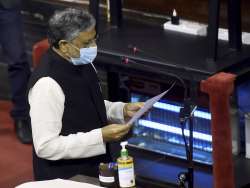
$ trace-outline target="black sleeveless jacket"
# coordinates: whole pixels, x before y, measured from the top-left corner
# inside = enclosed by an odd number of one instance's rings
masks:
[[[96,73],[91,64],[86,65],[76,66],[65,60],[49,49],[48,57],[48,61],[44,60],[32,74],[29,84],[29,88],[32,88],[34,85],[40,78],[48,76],[54,79],[61,87],[65,96],[64,112],[62,120],[62,129],[60,135],[67,135],[79,132],[87,132],[106,125],[107,123],[106,111],[104,101],[100,90],[99,83]],[[33,164],[35,180],[41,180],[59,178],[69,178],[77,174],[83,174],[91,176],[98,176],[98,166],[100,162],[106,162],[110,161],[109,154],[82,159],[75,159],[52,161],[39,158],[33,150]]]

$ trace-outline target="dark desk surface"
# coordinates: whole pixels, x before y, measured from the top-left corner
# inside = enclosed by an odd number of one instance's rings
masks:
[[[149,180],[143,179],[144,180],[140,179],[139,181],[137,177],[137,181],[136,188],[153,188],[151,187],[156,188],[176,188],[176,186],[174,186],[174,187],[165,183],[165,184],[160,182],[154,183],[153,184],[152,180],[151,180],[147,179]],[[100,186],[98,178],[91,177],[83,175],[76,175],[69,179],[71,180],[79,182],[87,183],[95,185]]]
[[[140,151],[137,149],[130,148],[129,153],[134,157],[135,163],[135,173],[141,177],[145,177],[152,180],[157,181],[168,182],[172,187],[176,187],[177,181],[177,177],[179,173],[187,170],[187,164],[184,160],[171,157],[163,157],[163,155],[147,151]],[[249,185],[250,187],[250,159],[247,159],[243,156],[234,156],[234,166],[235,180],[236,188],[247,188],[244,186]],[[204,165],[196,163],[194,165],[194,188],[213,188],[213,183],[212,166]]]
[[[207,41],[206,37],[197,36],[169,31],[164,30],[161,25],[149,25],[131,21],[126,21],[122,28],[116,28],[100,27],[100,35],[98,43],[99,60],[100,60],[112,65],[127,67],[131,69],[140,69],[147,72],[151,66],[150,71],[158,70],[175,73],[184,78],[199,81],[221,71],[228,71],[240,75],[249,70],[250,46],[244,46],[241,52],[230,51],[227,42],[221,41],[219,43],[218,61],[214,62],[207,60]],[[125,65],[121,61],[122,57],[127,57],[133,61]],[[130,46],[135,46],[143,51],[134,54]],[[244,71],[241,69],[236,71],[235,67],[239,67],[240,66],[244,66]],[[246,65],[248,69],[246,71]],[[145,65],[149,67],[144,67]]]
[[[146,158],[135,157],[135,169],[136,175],[137,188],[141,187],[146,188],[177,188],[177,178],[178,173],[186,170],[184,166],[177,165],[172,161],[171,163],[167,163],[162,160],[154,161],[147,156]],[[250,184],[250,178],[249,180],[250,172],[250,160],[243,157],[236,157],[234,161],[235,161],[235,170],[236,188],[247,188]],[[195,168],[194,175],[194,184],[195,188],[213,188],[213,182],[212,173],[207,170],[202,170],[198,168]],[[98,178],[95,178],[82,175],[77,175],[73,177],[72,176],[71,180],[88,183],[96,185],[100,185],[99,184]]]

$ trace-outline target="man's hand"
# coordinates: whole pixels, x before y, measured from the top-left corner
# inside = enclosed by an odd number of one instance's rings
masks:
[[[144,102],[136,102],[134,103],[126,103],[123,110],[124,115],[124,119],[126,122],[132,117],[133,117],[134,114],[139,110],[140,110],[141,106],[142,108],[144,104]]]
[[[129,131],[131,129],[131,125],[117,124],[111,124],[106,126],[101,129],[102,131],[103,141],[106,142],[118,141],[122,139]]]

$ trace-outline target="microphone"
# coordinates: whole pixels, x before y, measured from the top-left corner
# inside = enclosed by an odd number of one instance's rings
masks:
[[[127,64],[131,63],[138,64],[137,62],[127,57],[121,57],[121,60],[123,64]]]
[[[178,176],[179,187],[185,187],[185,182],[188,182],[188,187],[192,188],[193,186],[193,134],[193,123],[192,116],[197,106],[192,103],[188,97],[187,92],[188,92],[187,87],[184,80],[176,74],[167,72],[167,73],[163,71],[158,69],[159,70],[154,69],[158,72],[162,74],[171,76],[176,79],[183,85],[184,91],[184,100],[183,98],[184,106],[180,109],[179,116],[180,123],[181,125],[182,135],[185,145],[186,155],[188,163],[189,163],[187,172],[181,173]],[[138,48],[132,44],[128,44],[128,49],[132,49],[133,54],[136,55],[137,52],[142,52],[146,55],[150,55],[152,57],[157,59],[161,59],[162,61],[166,61],[165,59],[157,55],[151,53],[147,53],[143,50]],[[184,133],[184,127],[187,120],[189,120],[189,128],[190,132],[189,143],[189,147]],[[128,58],[125,58],[125,59],[127,63],[131,62],[135,64],[140,64],[135,61]],[[144,67],[150,70],[152,69],[152,66],[142,64],[139,65]],[[181,67],[178,68],[186,70],[185,68]]]
[[[159,56],[152,53],[148,53],[140,48],[136,47],[136,45],[130,44],[127,46],[129,50],[130,48],[135,56],[137,52],[143,53],[152,57],[153,58],[158,59],[162,61],[166,62],[167,60]],[[157,70],[157,72],[164,75],[168,75],[173,77],[179,81],[182,85],[184,89],[184,101],[188,98],[187,95],[187,91],[188,93],[187,87],[184,80],[176,74],[172,73],[165,72],[161,70]],[[131,60],[131,59],[127,57],[123,57],[123,61],[121,61],[125,64],[128,64],[130,62],[134,64],[137,64],[146,68],[150,70],[151,68],[152,70],[152,66],[147,65],[139,63],[134,60]],[[183,69],[185,70],[185,68],[180,68]]]
[[[124,56],[120,58],[122,59],[121,60],[123,64],[127,64],[131,63],[135,64],[139,64],[139,63],[132,59]]]
[[[144,52],[142,50],[131,44],[129,44],[128,47],[128,49],[132,49],[135,56],[136,51],[137,52]]]
[[[156,54],[149,52],[145,52],[147,51],[140,49],[142,48],[138,48],[136,45],[130,44],[127,46],[129,50],[130,48],[135,56],[137,52],[143,53],[145,55],[153,58],[158,59],[162,61],[166,61],[166,59],[157,54]]]

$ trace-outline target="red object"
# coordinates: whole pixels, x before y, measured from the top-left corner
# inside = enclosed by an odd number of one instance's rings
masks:
[[[129,63],[129,59],[126,57],[124,57],[122,61],[122,63],[127,64]]]
[[[134,47],[133,50],[134,54],[138,51],[136,47]]]
[[[48,49],[49,47],[48,39],[44,39],[34,44],[32,50],[32,64],[34,68],[39,64],[42,56]]]
[[[210,110],[212,115],[212,132],[213,162],[213,170],[214,184],[214,188],[234,188],[235,186],[232,152],[232,143],[230,123],[229,98],[233,91],[234,85],[235,75],[226,73],[219,73],[210,77],[206,80],[201,82],[201,90],[209,95]]]

